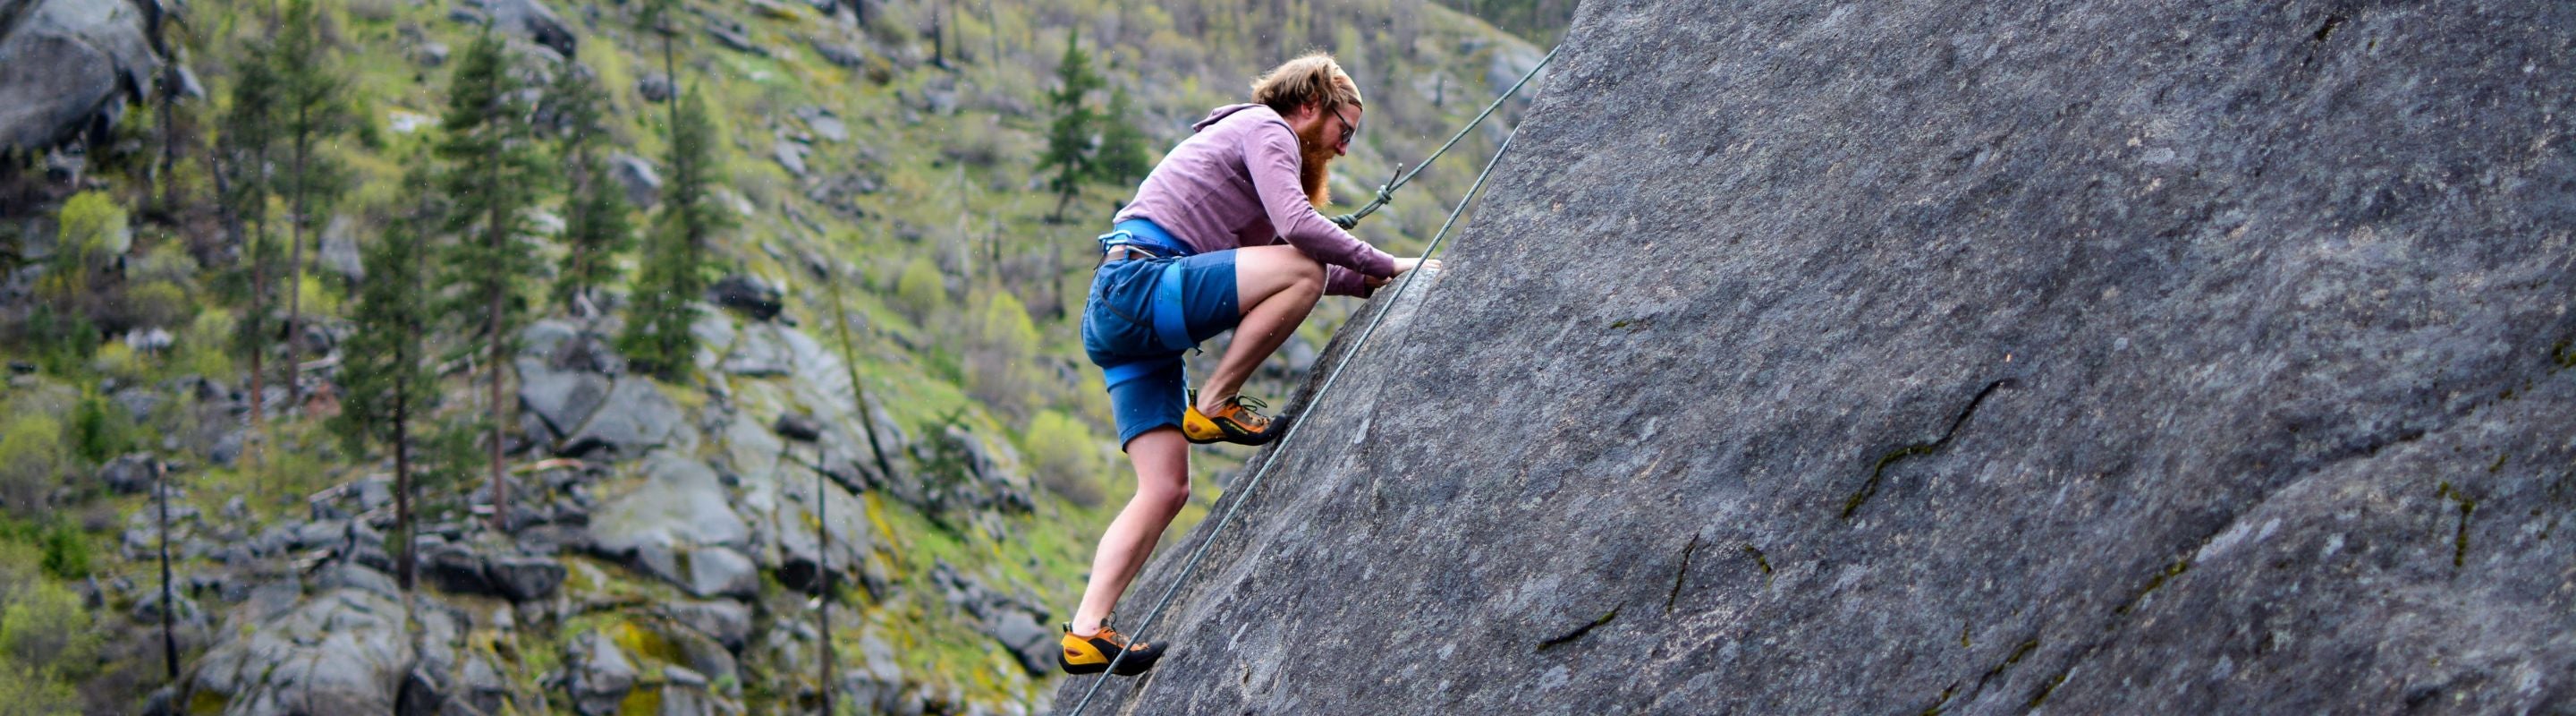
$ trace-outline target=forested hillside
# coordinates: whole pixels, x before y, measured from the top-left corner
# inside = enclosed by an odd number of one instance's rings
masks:
[[[1308,48],[1335,51],[1369,94],[1367,123],[1332,187],[1346,206],[1430,151],[1540,57],[1544,49],[1422,0],[1081,1],[569,0],[0,0],[0,320],[9,374],[0,425],[0,713],[813,713],[829,698],[839,713],[1031,713],[1052,695],[1054,626],[1072,607],[1096,532],[1133,486],[1112,446],[1099,375],[1081,357],[1075,323],[1098,233],[1141,171],[1210,107],[1239,100],[1257,71]],[[1518,114],[1516,101],[1357,231],[1392,252],[1420,248]],[[1355,302],[1330,301],[1250,391],[1282,395]],[[1195,503],[1213,500],[1244,452],[1209,450]]]

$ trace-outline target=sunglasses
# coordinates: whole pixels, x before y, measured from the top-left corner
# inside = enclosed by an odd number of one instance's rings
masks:
[[[1358,130],[1357,124],[1342,112],[1341,108],[1336,107],[1333,111],[1336,117],[1343,125],[1340,137],[1339,143],[1345,145],[1349,144],[1355,136]]]

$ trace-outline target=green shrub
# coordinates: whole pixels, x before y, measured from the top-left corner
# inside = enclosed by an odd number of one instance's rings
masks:
[[[1022,415],[1033,404],[1031,393],[1041,384],[1032,361],[1040,337],[1023,304],[1007,291],[995,291],[980,302],[965,351],[963,377],[970,394],[1008,415]]]
[[[62,429],[58,422],[48,415],[20,411],[10,417],[5,432],[0,432],[0,502],[5,502],[9,509],[21,515],[34,514],[55,482],[58,472],[66,466],[68,455],[62,443]]]
[[[1099,441],[1087,425],[1058,411],[1046,410],[1037,413],[1031,421],[1023,440],[1023,449],[1031,458],[1039,481],[1053,492],[1078,505],[1094,508],[1104,499],[1101,478],[1103,462]]]
[[[91,618],[82,606],[80,596],[49,580],[35,580],[11,590],[0,615],[0,655],[21,664],[77,669],[93,665],[98,655],[99,640],[92,630]]]
[[[131,416],[123,407],[93,392],[84,396],[76,411],[72,428],[74,453],[82,459],[91,462],[101,462],[129,451],[133,447],[135,428]]]
[[[183,289],[169,281],[151,281],[126,290],[125,299],[128,313],[136,325],[156,327],[178,326],[193,314],[194,308]]]
[[[897,283],[895,300],[898,308],[917,324],[922,324],[946,305],[948,296],[944,278],[935,265],[926,257],[916,257],[904,268]]]
[[[25,345],[35,353],[36,361],[46,373],[61,376],[77,375],[101,345],[101,334],[86,316],[77,311],[59,311],[52,301],[39,302],[23,324],[21,332]]]
[[[73,580],[85,578],[92,573],[90,547],[85,534],[69,521],[63,521],[45,533],[42,542],[43,552],[39,567],[47,574],[60,579]]]
[[[12,716],[74,716],[80,713],[80,703],[71,684],[36,666],[19,664],[8,658],[0,657],[0,713]]]

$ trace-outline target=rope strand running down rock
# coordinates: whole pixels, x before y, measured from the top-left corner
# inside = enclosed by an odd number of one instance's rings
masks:
[[[1441,146],[1407,172],[1399,164],[1397,177],[1388,183],[1380,186],[1372,200],[1354,212],[1333,217],[1329,220],[1345,230],[1354,229],[1358,222],[1390,202],[1394,190],[1408,183],[1462,139],[1547,66],[1562,46],[1553,49],[1517,81]]]
[[[1210,531],[1208,539],[1201,542],[1152,609],[1139,624],[1134,639],[1141,644],[1142,636],[1165,610],[1205,557],[1211,547],[1261,483],[1302,424],[1305,416],[1324,397],[1347,366],[1364,349],[1387,315],[1424,271],[1410,271],[1399,281],[1343,357],[1319,384],[1280,437],[1261,457],[1261,463],[1241,490],[1230,491],[1233,500]],[[1424,252],[1426,258],[1434,255],[1468,205],[1472,203],[1492,171],[1507,153],[1517,132],[1516,127],[1498,147],[1496,152],[1455,207]],[[1128,650],[1121,647],[1111,659],[1106,671],[1088,688],[1070,715],[1081,716],[1102,685],[1108,680]]]

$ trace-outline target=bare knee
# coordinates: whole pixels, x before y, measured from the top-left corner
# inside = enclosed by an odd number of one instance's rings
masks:
[[[1134,499],[1141,505],[1168,517],[1176,514],[1187,504],[1189,497],[1189,486],[1184,482],[1177,485],[1147,483],[1141,486]]]
[[[1323,264],[1305,255],[1301,252],[1296,253],[1293,261],[1295,289],[1303,291],[1309,290],[1320,293],[1326,278],[1326,269]]]

